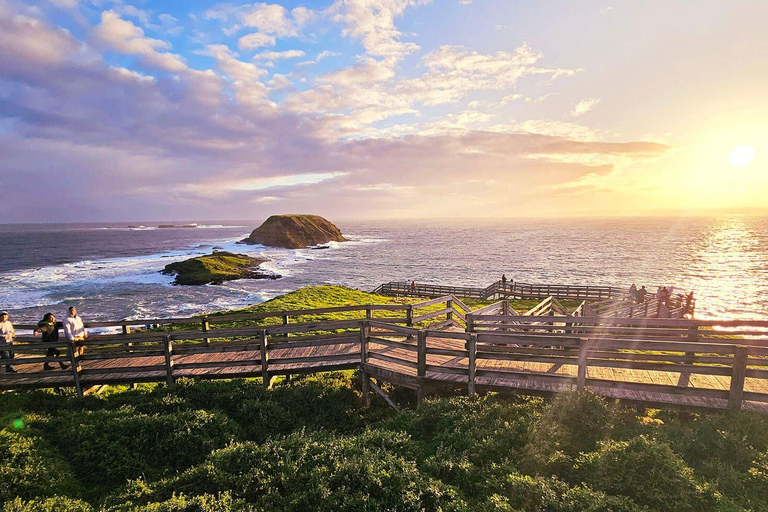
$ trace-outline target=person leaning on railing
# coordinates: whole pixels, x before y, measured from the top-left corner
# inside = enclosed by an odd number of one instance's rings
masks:
[[[15,335],[15,331],[12,323],[8,320],[9,316],[7,311],[2,311],[0,314],[0,358],[7,360],[6,365],[6,373],[17,373],[13,366],[9,361],[15,358],[15,352],[11,349]]]
[[[59,341],[59,329],[62,325],[61,322],[57,322],[54,313],[46,313],[41,321],[37,323],[38,328],[33,331],[34,335],[42,334],[42,343],[54,343]],[[46,357],[60,357],[60,351],[54,347],[49,347],[46,353]],[[43,367],[44,371],[53,369],[49,362],[45,362]],[[69,366],[61,360],[59,363],[61,369],[65,369]]]
[[[81,357],[85,348],[84,342],[88,335],[81,318],[78,316],[76,307],[69,307],[69,316],[63,323],[64,331],[68,339],[74,346],[74,357]]]

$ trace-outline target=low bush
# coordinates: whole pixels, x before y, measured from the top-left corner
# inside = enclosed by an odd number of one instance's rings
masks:
[[[215,496],[207,494],[189,497],[183,494],[175,495],[166,501],[153,503],[139,504],[129,501],[107,508],[104,512],[247,512],[256,511],[253,507],[242,500],[234,500],[228,491]]]
[[[321,433],[296,435],[258,445],[252,442],[238,443],[213,453],[204,463],[188,470],[177,477],[165,480],[153,486],[136,482],[124,492],[112,498],[113,502],[149,503],[167,501],[175,491],[189,495],[214,494],[229,489],[234,498],[244,500],[260,510],[321,511],[360,510],[418,511],[461,510],[465,505],[452,488],[419,472],[416,463],[402,455],[410,452],[410,439],[402,434],[370,431],[359,435],[339,437]]]
[[[17,498],[28,499],[53,496],[58,494],[79,496],[81,489],[72,471],[59,452],[41,437],[19,423],[19,430],[0,429],[0,502]]]
[[[204,460],[209,453],[240,437],[240,429],[223,414],[204,411],[184,411],[173,414],[149,414],[139,413],[131,407],[125,406],[117,410],[88,411],[63,414],[43,422],[39,425],[72,463],[74,469],[81,481],[89,485],[100,485],[113,486],[122,484],[128,479],[144,476],[154,478],[170,472],[182,470]]]
[[[44,499],[25,500],[18,498],[5,502],[0,509],[3,512],[94,512],[94,508],[88,503],[81,500],[58,496]]]
[[[627,441],[606,441],[599,446],[597,451],[580,455],[575,468],[578,479],[593,488],[612,495],[627,496],[637,503],[658,510],[690,511],[715,510],[721,505],[719,495],[696,479],[693,471],[668,445],[644,436],[639,436]]]
[[[478,509],[484,512],[511,512],[515,511],[538,512],[637,512],[647,510],[626,497],[610,496],[583,486],[570,487],[565,483],[553,477],[534,477],[513,473],[498,481],[489,482],[488,487],[494,491]]]

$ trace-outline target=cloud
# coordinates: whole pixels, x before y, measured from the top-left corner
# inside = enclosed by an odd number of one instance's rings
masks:
[[[571,115],[574,117],[579,117],[585,114],[593,109],[601,100],[598,98],[589,98],[579,101],[581,102],[577,103],[571,111]]]
[[[223,31],[228,35],[232,35],[245,28],[257,29],[257,32],[251,33],[252,39],[245,41],[253,43],[256,39],[254,34],[261,34],[265,36],[272,36],[273,39],[298,36],[301,29],[317,17],[316,11],[303,7],[296,7],[290,12],[281,5],[256,2],[252,4],[237,5],[229,4],[220,4],[206,11],[204,16],[210,20],[215,20],[224,24]],[[272,46],[273,44],[261,44],[257,46]]]
[[[327,11],[332,20],[343,25],[342,35],[347,36],[360,41],[369,56],[398,60],[420,48],[416,43],[400,41],[403,34],[395,27],[395,19],[403,14],[406,8],[429,4],[432,0],[336,0]]]
[[[301,50],[286,50],[288,51],[274,52],[265,52],[258,54],[253,57],[254,60],[263,60],[274,61],[278,60],[287,59],[299,58],[305,56],[305,52]]]
[[[600,11],[601,14],[606,14],[612,12],[616,11],[615,10],[613,6],[607,6],[600,9]]]
[[[102,13],[100,22],[94,29],[93,36],[98,42],[119,53],[141,56],[143,61],[148,65],[173,72],[185,71],[187,67],[180,56],[171,53],[158,51],[169,49],[171,44],[161,40],[146,37],[143,30],[129,21],[122,19],[116,12],[109,10]]]
[[[269,74],[261,67],[266,57],[254,61],[216,38],[199,43],[205,59],[190,59],[190,63],[212,62],[213,69],[195,69],[173,53],[171,45],[113,10],[104,12],[87,41],[32,14],[24,19],[0,0],[0,179],[5,191],[0,213],[6,221],[99,220],[149,218],[236,218],[264,216],[278,206],[286,211],[310,208],[329,215],[412,216],[456,215],[456,203],[464,215],[554,214],[566,207],[561,196],[584,188],[564,184],[583,184],[669,152],[669,146],[641,142],[608,143],[609,135],[579,124],[548,120],[500,120],[499,107],[521,99],[526,77],[553,79],[575,75],[579,70],[546,68],[543,55],[525,45],[505,52],[482,52],[458,46],[443,46],[423,53],[405,76],[398,64],[409,49],[395,22],[408,8],[425,2],[349,1],[333,3],[339,26],[365,50],[353,63],[319,75]],[[41,182],[54,183],[60,200],[37,208]],[[244,22],[238,7],[210,18],[229,27]],[[318,15],[293,11],[281,15],[297,26]],[[357,14],[361,7],[373,11],[370,15]],[[251,13],[265,3],[246,6]],[[417,195],[419,202],[403,200]]]
[[[273,36],[265,33],[255,32],[241,37],[238,41],[238,46],[244,50],[256,49],[261,47],[274,46],[276,43],[276,38]]]

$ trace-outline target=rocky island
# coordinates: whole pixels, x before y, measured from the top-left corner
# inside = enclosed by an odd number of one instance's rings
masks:
[[[334,241],[341,242],[346,241],[341,232],[333,223],[317,215],[305,215],[290,214],[286,215],[272,215],[262,225],[257,228],[245,239],[240,243],[249,244],[260,244],[266,246],[292,249],[305,248]]]
[[[161,271],[163,274],[176,276],[174,284],[185,285],[219,284],[226,281],[246,278],[253,279],[276,279],[282,276],[258,270],[258,266],[266,260],[236,253],[215,251],[211,254],[197,257],[182,261],[169,264]]]

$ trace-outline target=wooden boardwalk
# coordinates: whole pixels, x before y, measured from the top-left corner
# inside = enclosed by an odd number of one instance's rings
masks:
[[[125,333],[92,336],[83,357],[75,358],[68,343],[53,344],[63,350],[60,357],[42,357],[50,346],[32,342],[16,346],[15,374],[0,373],[0,386],[7,389],[73,387],[81,393],[94,386],[137,382],[173,382],[180,377],[209,379],[261,377],[268,386],[274,376],[357,368],[361,372],[364,394],[380,390],[371,379],[386,381],[414,389],[419,397],[436,390],[453,389],[472,394],[482,390],[538,394],[548,394],[581,389],[647,406],[669,406],[700,409],[743,409],[768,413],[768,322],[710,322],[676,319],[582,317],[553,312],[556,307],[532,308],[544,316],[521,315],[500,303],[473,312],[455,297],[447,296],[414,305],[361,306],[185,319],[141,321],[147,323],[182,324],[193,321],[199,326],[185,324],[180,331],[132,331],[122,323]],[[359,319],[301,322],[302,318],[340,312],[359,313]],[[54,370],[43,371],[44,361],[56,365]],[[57,366],[62,362],[75,365],[63,370]],[[272,317],[282,323],[262,324]],[[413,326],[432,321],[426,329]]]

